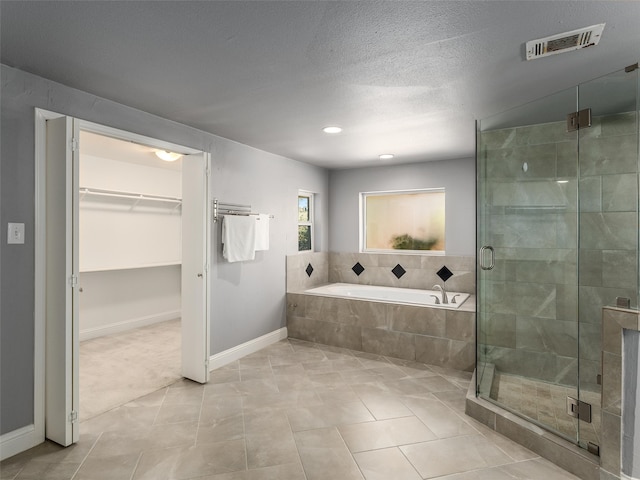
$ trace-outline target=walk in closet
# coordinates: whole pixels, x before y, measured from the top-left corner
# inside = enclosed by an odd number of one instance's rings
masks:
[[[80,393],[83,417],[88,418],[168,384],[180,377],[181,258],[182,254],[181,216],[182,190],[181,158],[170,162],[161,160],[150,147],[81,130],[80,137],[79,187],[79,269]]]

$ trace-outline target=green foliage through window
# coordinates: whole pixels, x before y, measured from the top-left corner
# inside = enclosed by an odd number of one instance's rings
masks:
[[[301,225],[298,228],[298,251],[307,251],[311,250],[311,226]]]
[[[415,238],[408,234],[392,236],[392,248],[398,250],[430,250],[438,243],[438,239],[434,238],[426,239],[428,240]]]

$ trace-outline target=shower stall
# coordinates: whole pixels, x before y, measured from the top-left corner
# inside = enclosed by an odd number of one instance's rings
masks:
[[[638,306],[638,165],[639,161],[638,122],[639,71],[636,65],[478,122],[477,173],[477,240],[478,252],[477,289],[477,348],[476,395],[597,455],[602,440],[601,419],[602,362],[601,345],[601,322],[603,306]]]

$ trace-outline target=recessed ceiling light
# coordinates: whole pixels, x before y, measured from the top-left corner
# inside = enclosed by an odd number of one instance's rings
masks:
[[[155,152],[156,156],[161,159],[168,162],[172,162],[177,160],[183,155],[178,153],[167,151],[159,150]]]
[[[394,158],[394,155],[392,154],[381,154],[380,156],[379,154],[379,159],[384,160],[386,160]]]
[[[342,128],[338,126],[327,126],[323,128],[323,132],[330,134],[336,134],[342,132]]]

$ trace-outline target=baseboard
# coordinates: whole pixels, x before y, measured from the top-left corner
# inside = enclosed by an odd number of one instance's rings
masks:
[[[284,327],[254,339],[232,348],[216,354],[210,357],[209,364],[210,371],[217,369],[252,353],[254,353],[270,345],[288,337],[287,328]]]
[[[181,310],[177,310],[131,319],[100,327],[96,327],[83,330],[79,331],[80,341],[123,332],[129,330],[179,318],[181,317]]]
[[[31,448],[43,442],[45,438],[37,438],[35,426],[31,424],[0,436],[0,461],[4,460],[8,458]]]
[[[621,480],[640,480],[636,477],[632,477],[627,475],[623,473],[621,473],[621,477],[620,475]]]

